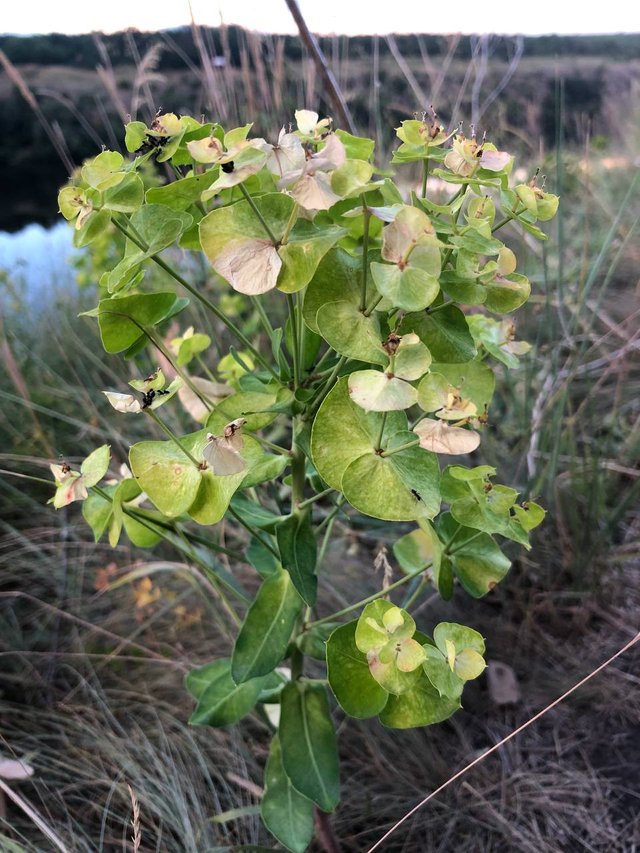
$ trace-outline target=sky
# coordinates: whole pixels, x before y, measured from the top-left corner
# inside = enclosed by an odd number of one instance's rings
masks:
[[[640,14],[636,5],[628,0],[609,0],[605,3],[587,2],[571,4],[565,0],[450,0],[446,2],[431,2],[427,0],[299,0],[299,5],[311,30],[321,34],[395,33],[520,33],[534,35],[548,33],[578,34],[640,31]],[[88,0],[62,0],[46,3],[40,0],[28,2],[5,2],[0,13],[0,32],[22,34],[55,32],[84,33],[95,31],[111,32],[131,28],[150,30],[173,28],[189,24],[191,19],[189,0],[107,0],[103,2]],[[264,32],[297,33],[284,0],[190,0],[195,22],[203,25],[218,26],[221,20]]]

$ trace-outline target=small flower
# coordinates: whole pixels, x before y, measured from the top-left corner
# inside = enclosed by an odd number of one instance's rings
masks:
[[[502,171],[510,161],[511,157],[507,152],[496,151],[495,147],[484,141],[478,143],[474,132],[471,138],[466,138],[463,133],[459,133],[454,138],[452,149],[446,154],[444,162],[446,167],[456,174],[465,177],[470,177],[479,167],[491,171]]]

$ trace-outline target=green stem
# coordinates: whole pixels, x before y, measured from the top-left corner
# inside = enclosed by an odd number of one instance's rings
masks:
[[[383,436],[387,418],[388,413],[385,410],[382,415],[379,433],[375,446],[375,451],[379,453],[382,449]]]
[[[302,501],[298,504],[298,508],[302,509],[308,506],[325,497],[336,490],[332,488],[328,488],[317,494],[312,497]]]
[[[180,440],[166,423],[160,419],[158,415],[151,409],[146,409],[144,410],[176,445],[191,461],[199,470],[202,463],[195,459],[193,455],[189,452]]]
[[[318,534],[326,525],[329,530],[332,526],[337,516],[341,511],[346,499],[342,494],[335,504],[333,509],[321,522],[316,529],[316,534]]]
[[[417,585],[413,592],[403,601],[402,605],[402,609],[408,610],[415,600],[421,595],[425,588],[430,583],[429,579],[423,577]]]
[[[238,185],[246,201],[248,202],[254,213],[259,220],[274,247],[278,245],[278,243],[268,224],[261,213],[252,197],[243,184],[242,183]]]
[[[298,442],[296,434],[296,428],[294,424],[294,437],[291,450],[291,479],[292,483],[291,506],[291,512],[298,512],[302,515],[306,514],[306,509],[302,507],[303,501],[307,506],[314,501],[304,502],[304,489],[306,469],[306,458]]]
[[[171,267],[160,257],[154,254],[150,257],[155,263],[209,310],[228,328],[230,332],[250,350],[258,362],[277,380],[278,376],[270,365],[242,332],[221,310]],[[143,251],[148,251],[148,245],[142,240],[129,232],[117,219],[113,218],[112,222],[123,234]]]
[[[412,573],[404,576],[384,589],[338,611],[328,616],[310,623],[305,627],[308,629],[330,621],[334,621],[340,617],[360,608],[373,601],[385,596],[390,592],[398,588],[411,580],[430,568],[432,564],[428,563],[427,565]]]
[[[464,527],[459,523],[457,528],[447,543],[444,550],[444,554],[450,554],[449,548],[453,543]]]
[[[339,371],[347,361],[347,357],[342,356],[335,366],[322,388],[316,397],[312,400],[303,416],[303,420],[309,420],[313,415],[333,386],[334,381]]]
[[[243,527],[264,547],[271,552],[271,554],[279,560],[280,558],[280,554],[272,544],[268,540],[264,539],[256,529],[242,518],[230,504],[227,510],[236,520]]]
[[[293,207],[291,214],[288,220],[282,237],[279,243],[280,246],[287,245],[290,233],[298,218],[299,204],[296,202]]]
[[[373,311],[382,300],[384,297],[381,295],[377,295],[373,302],[367,309],[362,312],[365,317],[369,317]]]
[[[298,333],[297,319],[294,300],[292,294],[287,293],[286,296],[289,312],[289,323],[292,341],[293,372],[294,374],[294,388],[298,389],[300,381],[300,355]]]
[[[421,196],[423,199],[426,198],[427,193],[427,189],[429,162],[429,158],[423,159],[423,170],[422,181]]]
[[[215,407],[206,395],[201,392],[193,382],[190,376],[183,370],[174,361],[171,354],[160,338],[146,328],[145,332],[148,338],[169,363],[171,367],[209,411],[212,411]]]
[[[363,237],[362,260],[362,278],[361,293],[360,310],[364,313],[366,308],[367,300],[367,281],[369,265],[368,259],[369,239],[369,228],[371,213],[363,198],[362,202],[364,219],[363,222]]]
[[[408,442],[399,446],[388,449],[384,451],[380,454],[382,458],[386,458],[394,454],[419,445],[419,438],[416,438],[414,441]]]

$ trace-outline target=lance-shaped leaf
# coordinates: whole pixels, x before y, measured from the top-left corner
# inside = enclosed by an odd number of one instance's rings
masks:
[[[272,740],[264,775],[264,783],[265,789],[260,808],[261,817],[266,827],[283,846],[294,853],[304,853],[311,841],[314,829],[314,806],[312,801],[301,794],[294,788],[283,766],[280,742],[276,734]]]
[[[248,611],[234,647],[232,659],[232,675],[237,684],[270,673],[285,657],[293,629],[302,607],[302,600],[295,588],[288,572],[278,568],[264,581]]]
[[[405,381],[387,373],[373,370],[365,370],[351,373],[348,381],[349,393],[352,401],[366,411],[382,412],[403,410],[412,406],[417,401],[417,393],[415,388]]]
[[[191,671],[186,678],[186,687],[197,700],[197,705],[189,720],[191,725],[208,725],[219,727],[235,723],[252,710],[265,683],[266,678],[259,678],[236,685],[231,675],[231,668],[229,659],[222,659]]]
[[[276,535],[282,566],[289,574],[295,588],[309,606],[314,606],[317,596],[317,577],[315,573],[317,554],[316,540],[312,529],[309,515],[302,513],[294,513],[277,526]]]
[[[241,201],[232,205],[211,211],[201,221],[199,226],[201,245],[214,269],[237,291],[251,295],[261,294],[275,288],[283,262],[259,217],[247,201]],[[282,238],[293,209],[294,201],[288,196],[278,193],[270,193],[253,200],[260,214],[267,223],[276,242]]]
[[[335,808],[339,800],[339,763],[336,734],[331,717],[326,690],[322,685],[298,681],[287,684],[281,694],[281,711],[279,731],[283,764],[286,773],[296,790],[315,803],[323,810],[329,812]]]
[[[357,619],[334,630],[326,645],[326,655],[329,684],[343,710],[352,717],[364,719],[374,716],[382,710],[388,699],[388,693],[372,676],[366,656],[356,645],[355,636]]]
[[[380,722],[390,728],[404,729],[432,725],[448,719],[460,706],[459,700],[446,697],[441,697],[422,671],[414,687],[400,695],[391,695],[384,709],[380,714]]]

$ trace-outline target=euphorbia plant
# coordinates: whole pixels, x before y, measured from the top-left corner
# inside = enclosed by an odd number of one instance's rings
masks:
[[[500,237],[503,224],[514,219],[539,240],[546,238],[536,222],[553,217],[558,200],[535,184],[508,186],[514,159],[484,140],[445,132],[434,116],[402,122],[392,163],[422,163],[421,191],[404,194],[389,176],[373,168],[374,142],[339,131],[310,111],[299,111],[296,130],[282,130],[276,144],[250,137],[251,125],[229,130],[185,116],[159,115],[150,127],[135,121],[125,127],[129,159],[107,150],[85,164],[76,183],[60,191],[60,212],[76,222],[78,246],[90,245],[104,234],[124,239],[121,260],[100,276],[98,305],[93,311],[106,352],[146,361],[148,375],[132,381],[133,395],[116,388],[105,392],[118,413],[152,418],[166,438],[134,443],[121,479],[97,485],[109,467],[108,447],[94,452],[78,472],[52,465],[57,487],[55,506],[84,499],[83,512],[97,539],[106,532],[115,546],[123,530],[136,545],[151,546],[163,538],[205,569],[239,627],[230,657],[194,669],[186,682],[197,703],[192,723],[225,727],[257,708],[275,731],[266,767],[262,815],[267,828],[290,850],[303,851],[313,835],[313,806],[330,813],[339,801],[339,765],[334,721],[336,703],[352,718],[378,717],[386,727],[405,728],[438,723],[456,712],[465,683],[484,671],[484,640],[474,629],[453,623],[417,626],[410,613],[430,585],[448,600],[456,584],[478,599],[505,577],[510,565],[495,537],[528,546],[529,533],[545,514],[534,502],[519,503],[516,490],[493,482],[495,468],[474,464],[495,386],[494,361],[512,369],[526,349],[507,316],[527,301],[531,287]],[[341,510],[392,522],[412,522],[415,528],[397,539],[393,551],[403,573],[365,598],[355,582],[353,601],[333,614],[319,596],[318,573],[336,516]],[[260,582],[255,596],[218,564],[218,524],[228,517]],[[220,287],[243,293],[261,330],[251,334],[221,308]],[[204,253],[213,269],[207,286],[194,285],[170,250]],[[210,325],[168,336],[188,302],[185,292],[209,314]],[[145,190],[140,166],[155,158],[173,179]],[[183,408],[199,427],[181,435],[164,413]],[[144,275],[153,264],[161,267],[173,286],[148,286]],[[222,326],[232,341],[228,355],[219,351]],[[309,662],[326,661],[326,680]],[[393,601],[399,588],[410,593],[399,605]],[[429,193],[432,174],[438,179],[438,194]]]

